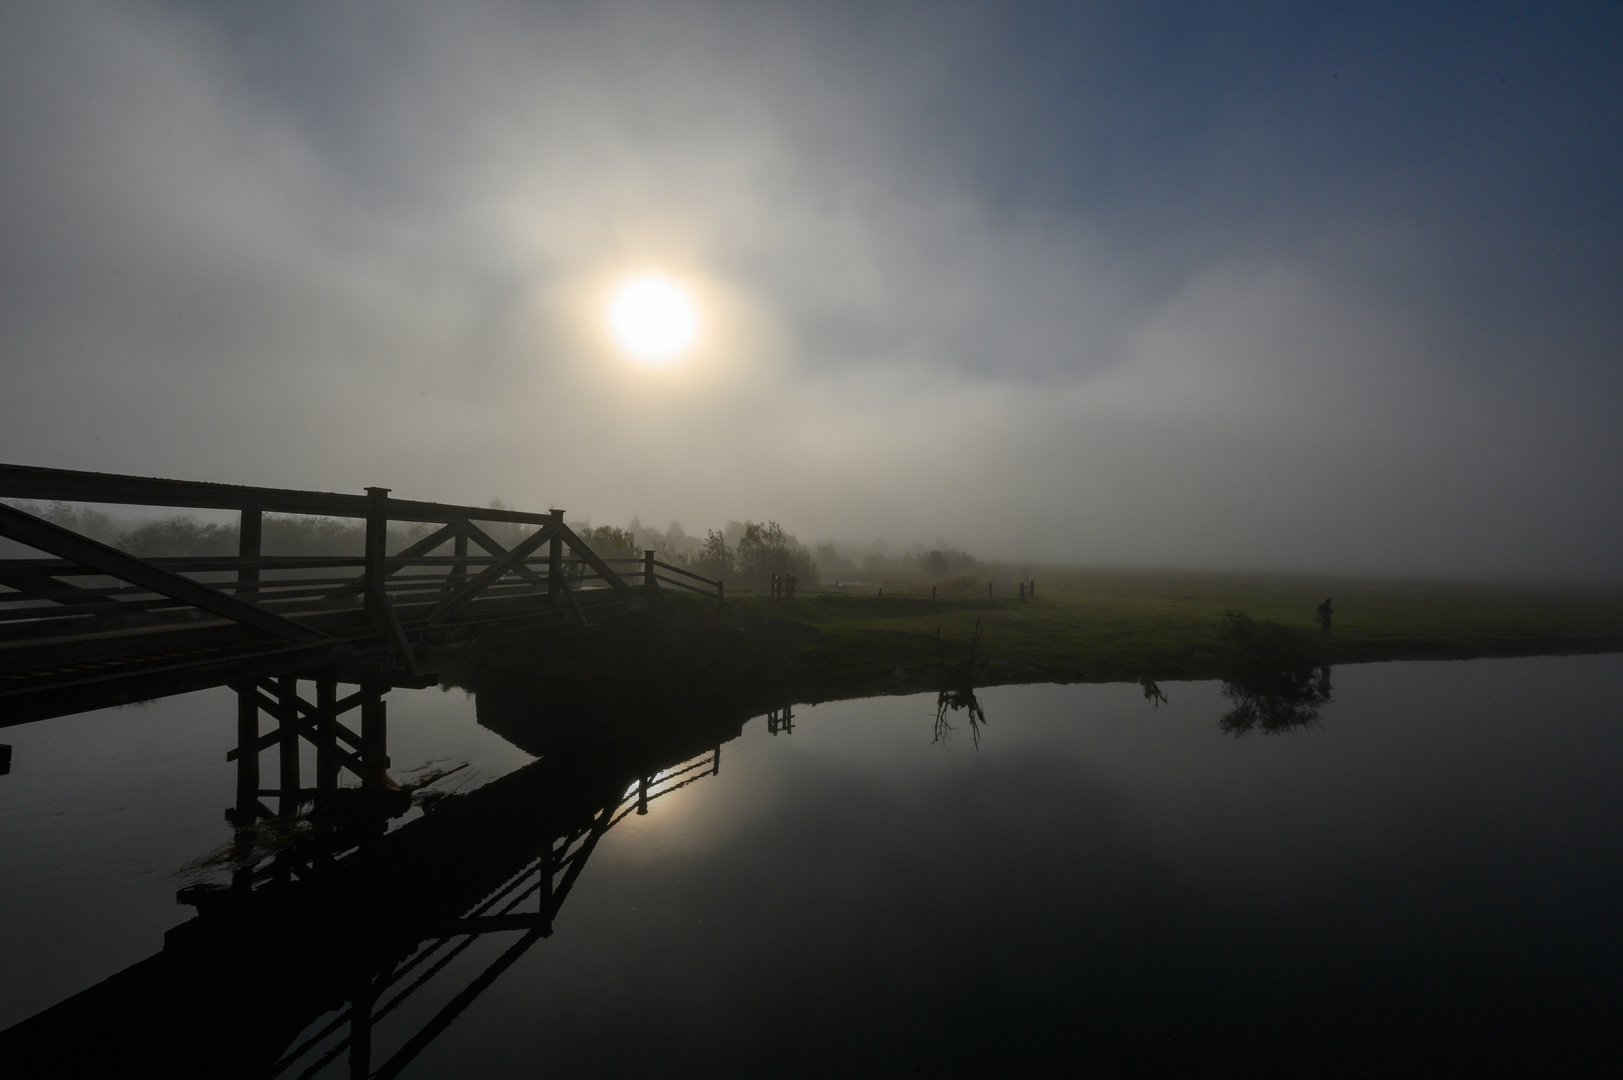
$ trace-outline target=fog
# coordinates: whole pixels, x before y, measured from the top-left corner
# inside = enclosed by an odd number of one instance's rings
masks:
[[[1609,578],[1623,577],[1619,348],[1623,341],[1623,100],[1613,54],[1623,16],[1521,6],[1234,8],[1222,15],[1146,5],[471,3],[456,4],[6,3],[0,16],[0,461],[348,492],[384,484],[403,497],[564,509],[592,522],[679,522],[695,537],[730,520],[778,521],[803,541],[947,543],[1002,559],[1324,572]],[[694,293],[703,325],[695,351],[663,369],[628,361],[603,332],[604,297],[617,276],[650,266],[674,275]]]

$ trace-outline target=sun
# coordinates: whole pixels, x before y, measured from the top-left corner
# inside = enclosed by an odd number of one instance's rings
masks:
[[[614,293],[608,309],[608,321],[615,340],[626,353],[639,360],[649,363],[664,363],[674,360],[690,349],[698,335],[699,321],[697,309],[688,292],[665,276],[646,274],[626,281]]]

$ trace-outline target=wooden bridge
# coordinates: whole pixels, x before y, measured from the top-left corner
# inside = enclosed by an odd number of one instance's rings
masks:
[[[0,464],[0,499],[235,512],[240,548],[235,555],[140,558],[12,505],[0,503],[0,534],[39,555],[0,559],[0,727],[227,683],[251,689],[267,677],[321,671],[327,684],[338,678],[372,688],[432,682],[421,666],[419,650],[503,624],[585,623],[646,608],[660,600],[662,584],[724,599],[723,585],[654,558],[601,558],[563,521],[563,510],[540,513],[404,500],[377,486],[356,495],[140,477]],[[364,521],[364,552],[358,555],[274,555],[261,550],[267,513]],[[492,522],[522,536],[505,544],[492,537]],[[391,552],[391,527],[416,536]],[[296,701],[272,707],[298,716]]]

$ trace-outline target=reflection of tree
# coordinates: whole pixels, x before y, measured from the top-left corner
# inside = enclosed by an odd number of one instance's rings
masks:
[[[985,714],[975,695],[973,681],[976,654],[981,634],[981,620],[977,619],[968,655],[951,665],[947,662],[939,628],[937,632],[938,651],[940,655],[943,685],[938,697],[933,743],[945,743],[956,730],[948,719],[950,712],[966,711],[975,747],[979,747],[980,727],[987,722]]]
[[[1257,729],[1266,734],[1279,734],[1317,723],[1320,707],[1331,699],[1330,666],[1322,662],[1317,644],[1305,633],[1264,620],[1259,622],[1243,612],[1231,611],[1224,613],[1227,648],[1224,658],[1225,677],[1221,693],[1235,704],[1219,720],[1220,731],[1239,737]]]
[[[1265,734],[1278,734],[1314,724],[1319,720],[1319,707],[1330,700],[1329,668],[1326,664],[1317,683],[1311,681],[1287,691],[1260,692],[1241,683],[1225,682],[1221,692],[1235,704],[1219,719],[1218,726],[1226,734],[1241,736],[1258,729]]]
[[[971,687],[956,688],[945,688],[939,692],[933,742],[946,742],[955,730],[948,719],[948,713],[966,710],[974,744],[978,750],[980,735],[980,726],[986,723],[985,714]]]

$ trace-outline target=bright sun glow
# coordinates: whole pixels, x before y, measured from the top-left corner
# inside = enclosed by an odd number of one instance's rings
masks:
[[[609,323],[616,340],[627,353],[645,362],[660,363],[675,359],[689,348],[697,336],[698,316],[694,303],[683,289],[665,277],[648,275],[629,280],[616,291],[609,307]]]

